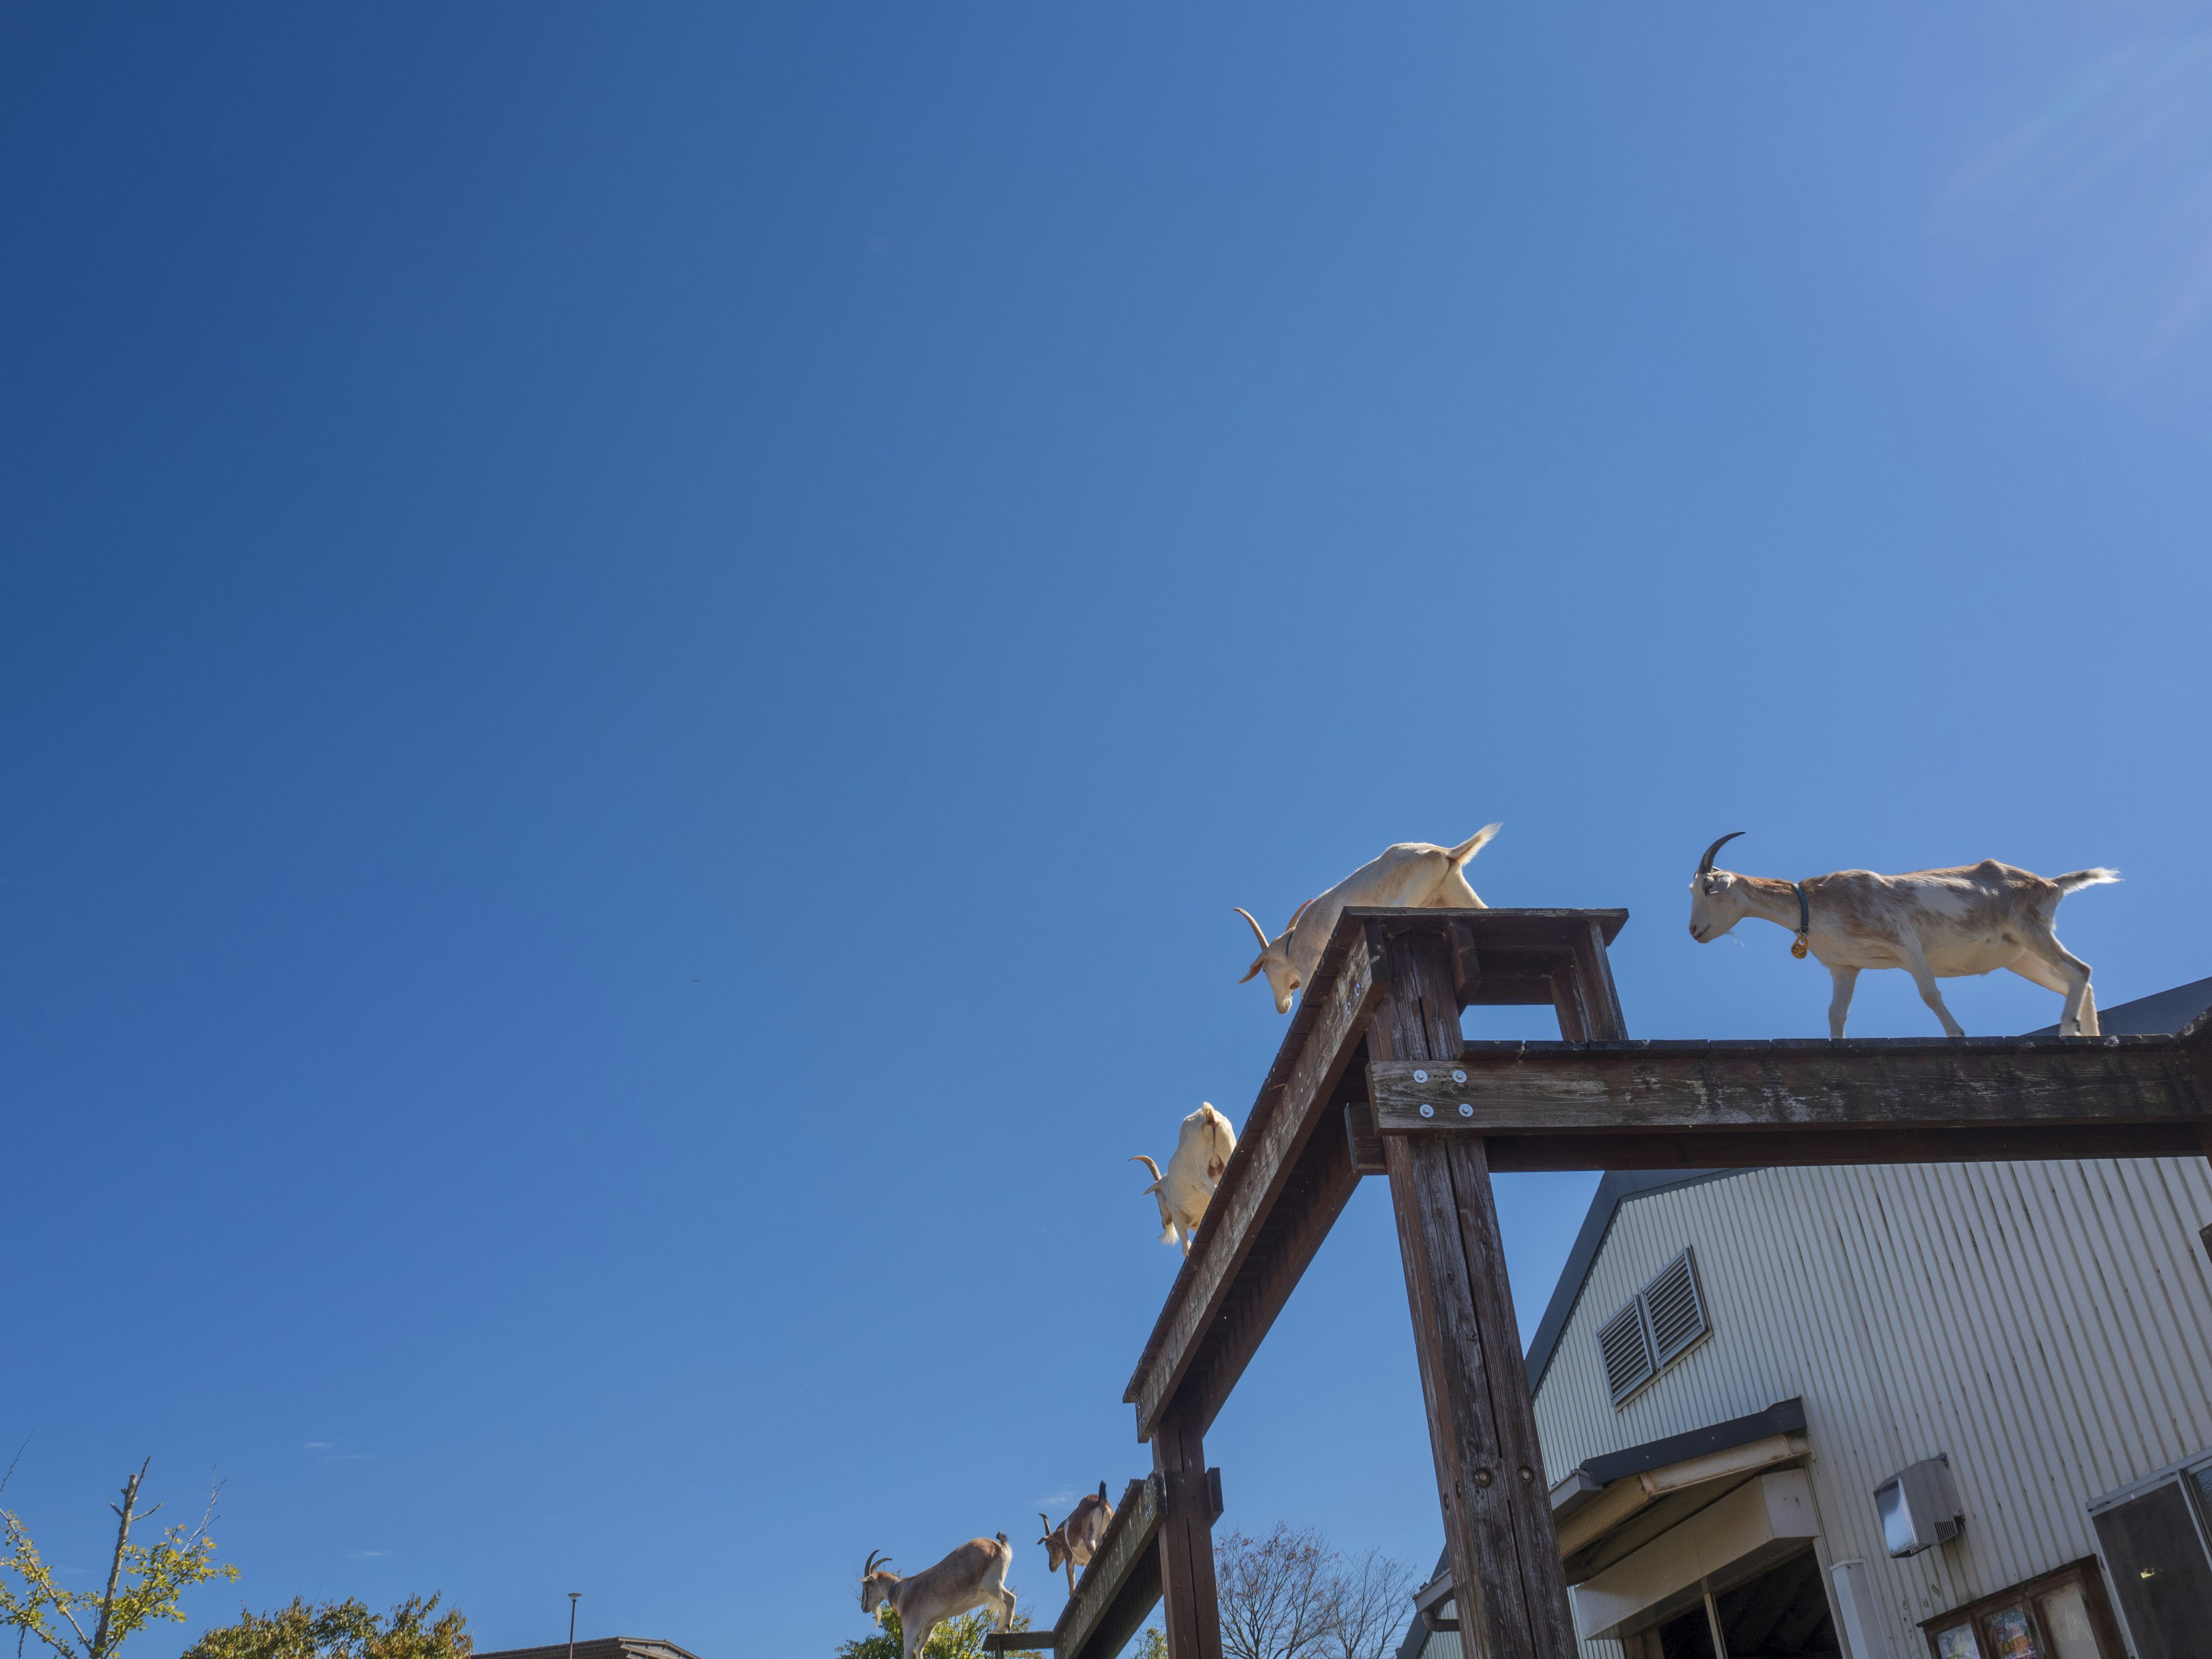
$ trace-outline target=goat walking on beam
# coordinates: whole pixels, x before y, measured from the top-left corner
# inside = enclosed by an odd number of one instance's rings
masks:
[[[886,1604],[899,1616],[903,1659],[915,1659],[939,1623],[985,1605],[994,1609],[997,1631],[1011,1628],[1018,1595],[1005,1583],[1013,1552],[1003,1531],[993,1540],[977,1538],[963,1544],[934,1565],[905,1577],[888,1571],[888,1560],[872,1552],[864,1568],[860,1594],[862,1612],[879,1616]]]
[[[1984,975],[2002,968],[2065,996],[2060,1035],[2100,1036],[2090,966],[2069,952],[2056,937],[2053,917],[2060,899],[2080,889],[2120,880],[2118,871],[2095,866],[2048,879],[1998,861],[1890,876],[1852,869],[1797,882],[1750,877],[1716,868],[1712,860],[1735,832],[1708,848],[1692,884],[1691,935],[1702,945],[1725,934],[1747,915],[1773,921],[1797,935],[1792,954],[1816,957],[1832,972],[1833,992],[1829,1010],[1830,1036],[1841,1039],[1858,974],[1864,969],[1901,969],[1912,975],[1923,1000],[1953,1038],[1966,1036],[1941,997],[1937,978]]]
[[[1147,1155],[1133,1155],[1129,1160],[1144,1164],[1154,1179],[1142,1192],[1155,1197],[1163,1226],[1160,1243],[1173,1245],[1181,1237],[1184,1255],[1191,1253],[1191,1236],[1202,1218],[1237,1144],[1235,1133],[1228,1120],[1208,1103],[1182,1120],[1176,1146],[1165,1172]]]
[[[1299,908],[1280,933],[1271,941],[1249,912],[1233,906],[1258,937],[1261,950],[1240,983],[1265,972],[1279,1013],[1289,1013],[1293,995],[1311,975],[1344,908],[1350,907],[1487,908],[1464,877],[1464,866],[1503,826],[1493,823],[1455,848],[1427,843],[1398,843]]]
[[[1038,1541],[1048,1548],[1048,1570],[1066,1570],[1071,1599],[1076,1588],[1075,1567],[1088,1565],[1115,1513],[1107,1498],[1107,1484],[1103,1480],[1096,1495],[1086,1495],[1058,1528],[1052,1525],[1048,1514],[1039,1513],[1048,1530]]]

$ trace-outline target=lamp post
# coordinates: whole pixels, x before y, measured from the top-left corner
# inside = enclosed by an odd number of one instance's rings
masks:
[[[571,1618],[568,1644],[568,1659],[574,1659],[576,1610],[580,1592],[568,1592],[568,1598],[571,1602]]]

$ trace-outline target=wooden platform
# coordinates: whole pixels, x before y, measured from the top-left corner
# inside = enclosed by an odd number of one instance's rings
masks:
[[[2174,1036],[1749,1042],[1630,1042],[1605,953],[1627,917],[1624,910],[1346,910],[1322,957],[1124,1394],[1156,1458],[1146,1514],[1088,1570],[1057,1632],[1061,1659],[1109,1659],[1162,1596],[1172,1659],[1220,1659],[1210,1532],[1219,1488],[1205,1467],[1202,1437],[1364,1175],[1389,1177],[1467,1659],[1573,1659],[1576,1650],[1489,1184],[1492,1171],[2212,1154],[2212,1018]],[[1551,1004],[1562,1030],[1559,1042],[1465,1042],[1458,1018],[1468,1005]]]

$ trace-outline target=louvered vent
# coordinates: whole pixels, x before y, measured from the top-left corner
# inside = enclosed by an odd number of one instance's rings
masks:
[[[1686,1249],[1663,1270],[1642,1292],[1657,1364],[1662,1368],[1679,1356],[1706,1332],[1707,1324],[1690,1250]]]
[[[1640,1297],[1629,1304],[1599,1329],[1598,1340],[1613,1404],[1618,1405],[1656,1374],[1657,1369],[1644,1323]]]
[[[1617,1407],[1695,1344],[1710,1328],[1691,1250],[1687,1248],[1599,1330],[1597,1338],[1612,1401]]]

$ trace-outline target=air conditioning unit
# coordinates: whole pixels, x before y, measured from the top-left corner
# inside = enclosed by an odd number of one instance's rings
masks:
[[[1874,1496],[1888,1554],[1893,1558],[1909,1557],[1958,1537],[1964,1521],[1963,1505],[1946,1455],[1939,1455],[1911,1465],[1875,1488]]]

